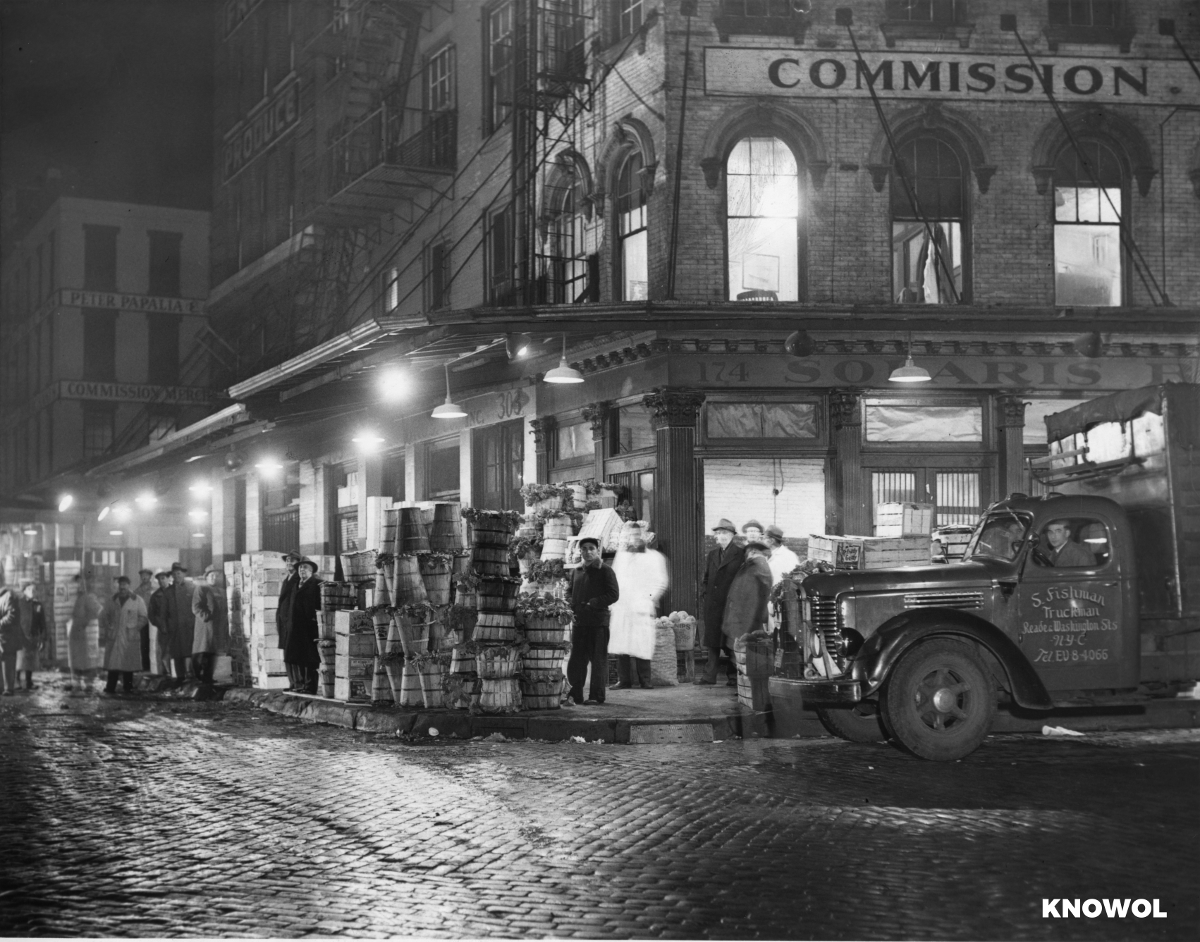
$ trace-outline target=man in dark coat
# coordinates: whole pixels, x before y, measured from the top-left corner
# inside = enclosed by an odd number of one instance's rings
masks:
[[[177,561],[171,568],[172,583],[166,591],[168,595],[167,617],[169,636],[169,654],[173,662],[176,683],[181,683],[187,679],[188,662],[191,658],[194,638],[194,615],[192,609],[194,586],[187,577],[187,568]]]
[[[156,590],[152,581],[153,571],[147,568],[143,568],[138,571],[140,583],[133,591],[142,601],[149,612],[150,600]],[[151,668],[150,659],[150,634],[151,630],[149,622],[142,629],[141,645],[142,667],[143,672],[149,672]]]
[[[44,607],[35,596],[35,585],[31,582],[25,582],[22,587],[22,598],[18,600],[25,640],[23,648],[18,652],[16,665],[17,677],[24,673],[25,687],[28,691],[34,689],[33,672],[40,668],[39,658],[47,637],[47,625]]]
[[[760,540],[750,540],[746,546],[744,560],[733,580],[728,593],[722,626],[725,645],[731,648],[736,640],[746,633],[766,628],[772,577],[768,561],[770,550],[765,542]]]
[[[705,574],[701,588],[701,609],[703,620],[703,644],[708,650],[708,659],[704,672],[694,683],[711,685],[715,683],[722,648],[730,659],[728,668],[730,681],[736,685],[731,649],[726,645],[722,628],[730,587],[745,558],[745,547],[734,543],[736,528],[728,519],[722,518],[712,530],[718,546],[707,555]]]
[[[156,671],[161,670],[164,675],[169,677],[171,660],[169,638],[169,610],[171,602],[171,573],[161,570],[153,574],[159,586],[151,593],[147,606],[149,622],[156,634],[156,648],[159,663],[153,666]]]
[[[567,675],[570,686],[570,699],[577,704],[603,704],[607,685],[610,606],[619,599],[618,579],[612,569],[604,566],[598,541],[589,537],[579,541],[579,549],[583,562],[573,575],[571,590],[571,604],[574,617],[573,646],[568,660]],[[583,692],[589,663],[591,670],[588,700],[584,701]]]
[[[300,577],[297,570],[301,555],[296,552],[291,552],[283,556],[287,574],[282,581],[276,611],[276,624],[279,649],[285,653],[285,664],[288,664],[289,689],[300,692],[304,685],[303,674],[297,675],[288,661],[287,653],[291,622],[292,599],[300,582]]]
[[[320,660],[317,644],[319,635],[318,616],[321,607],[320,582],[315,575],[317,566],[311,559],[300,559],[297,565],[298,581],[293,592],[289,595],[288,634],[284,657],[294,692],[315,694],[317,685],[317,670]]]

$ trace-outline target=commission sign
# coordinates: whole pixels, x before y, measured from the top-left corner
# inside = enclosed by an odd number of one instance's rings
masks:
[[[705,48],[705,94],[712,96],[763,96],[822,98],[869,97],[871,87],[880,98],[1017,101],[1043,97],[1045,87],[1063,102],[1103,102],[1149,104],[1184,104],[1195,103],[1194,78],[1184,60],[1115,58],[1059,57],[1033,65],[1023,56],[949,54],[941,52],[864,51],[861,63],[849,51],[720,47]]]

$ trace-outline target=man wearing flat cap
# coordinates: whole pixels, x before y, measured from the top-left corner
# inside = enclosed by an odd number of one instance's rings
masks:
[[[571,604],[574,615],[573,643],[567,669],[571,700],[577,704],[602,704],[606,699],[610,606],[619,599],[619,589],[616,575],[611,568],[604,567],[599,542],[593,537],[584,537],[578,543],[583,564],[573,574],[571,589]],[[584,687],[589,663],[592,669],[588,697],[584,700]]]
[[[765,543],[770,547],[770,554],[769,565],[772,576],[772,585],[779,584],[785,576],[794,571],[800,564],[799,556],[784,544],[784,532],[778,525],[767,526]]]
[[[726,518],[721,518],[712,531],[718,546],[708,553],[702,585],[700,607],[703,620],[703,643],[708,650],[708,660],[703,674],[695,680],[696,684],[715,685],[721,652],[723,648],[729,659],[730,682],[735,684],[732,651],[725,643],[722,626],[730,587],[745,558],[746,548],[734,542],[736,531],[734,524]]]

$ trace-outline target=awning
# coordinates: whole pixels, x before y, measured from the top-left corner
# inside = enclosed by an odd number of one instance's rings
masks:
[[[183,449],[194,449],[211,439],[241,425],[249,425],[253,420],[246,405],[242,403],[237,403],[167,435],[151,444],[127,453],[89,469],[86,473],[86,477],[97,477],[123,473],[161,458],[173,455]]]
[[[1163,386],[1150,386],[1100,397],[1046,417],[1048,441],[1057,441],[1105,422],[1126,422],[1148,411],[1162,415]]]

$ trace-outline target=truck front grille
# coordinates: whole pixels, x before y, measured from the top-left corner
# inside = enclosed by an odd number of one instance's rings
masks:
[[[810,598],[810,610],[814,629],[821,634],[823,642],[830,654],[835,656],[840,651],[841,639],[838,623],[837,599],[815,596]]]
[[[935,608],[950,608],[964,610],[982,609],[984,601],[983,591],[945,591],[943,592],[929,592],[909,593],[904,596],[904,604],[907,609]]]

